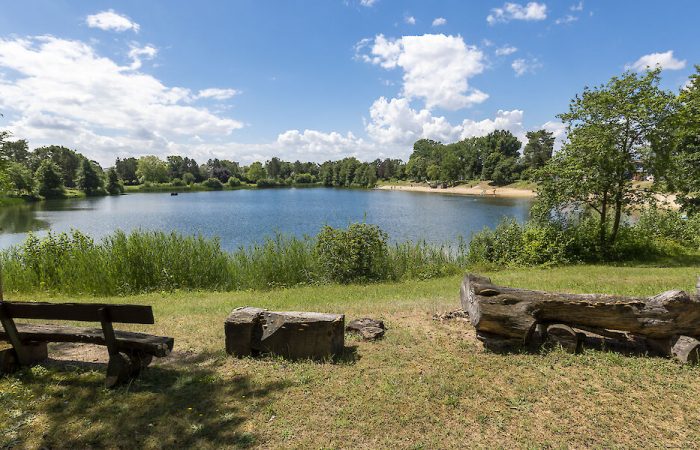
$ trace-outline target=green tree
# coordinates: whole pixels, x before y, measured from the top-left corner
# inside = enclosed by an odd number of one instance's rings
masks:
[[[183,175],[182,180],[185,184],[186,185],[190,185],[196,182],[196,178],[193,174],[189,172],[185,172]]]
[[[531,169],[537,169],[544,166],[548,160],[552,157],[555,140],[553,133],[542,129],[542,130],[527,132],[526,135],[528,141],[523,150],[523,157],[525,165]]]
[[[89,195],[95,194],[104,191],[104,180],[98,171],[94,163],[87,159],[83,159],[79,171],[77,179],[77,187]]]
[[[122,159],[118,158],[116,159],[115,168],[119,177],[125,184],[132,185],[138,184],[138,176],[136,173],[138,165],[138,160],[132,156],[128,158]]]
[[[667,178],[671,189],[678,193],[677,200],[683,210],[689,213],[700,213],[700,66],[696,66],[696,73],[691,75],[688,83],[678,96],[679,107],[673,125],[675,132],[675,141],[672,147],[672,153],[669,157],[670,167]]]
[[[540,220],[547,220],[554,211],[562,218],[577,210],[584,212],[591,211],[598,216],[599,244],[605,256],[616,240],[623,215],[632,209],[638,207],[648,199],[644,192],[633,185],[632,178],[638,161],[644,162],[647,169],[653,172],[654,154],[660,151],[659,145],[674,111],[674,96],[659,87],[659,69],[641,74],[627,72],[619,77],[614,77],[604,85],[593,88],[587,88],[573,99],[567,112],[558,116],[567,126],[569,141],[538,174],[540,185],[538,192],[538,203],[534,212]]]
[[[142,183],[148,182],[153,183],[164,183],[168,181],[168,164],[156,156],[151,155],[139,158],[137,166],[136,175]]]
[[[64,189],[63,178],[60,167],[50,159],[45,159],[40,163],[34,176],[36,188],[36,191],[41,195],[47,198],[54,198],[63,196],[65,188]]]
[[[50,159],[59,166],[62,176],[64,186],[72,188],[76,186],[78,171],[84,156],[68,148],[61,146],[52,145],[50,146],[42,147],[35,149],[30,158],[30,167],[34,172],[45,159]]]
[[[281,162],[279,158],[274,157],[267,161],[265,168],[269,177],[273,179],[279,178],[281,170]]]
[[[250,182],[255,183],[258,181],[267,177],[267,174],[264,167],[263,167],[262,163],[258,162],[253,162],[248,168],[246,173],[246,177]]]
[[[10,161],[24,164],[28,163],[30,154],[27,141],[22,139],[22,140],[3,142],[0,146],[0,151],[3,157]]]
[[[7,171],[8,180],[10,184],[10,188],[16,193],[20,195],[31,195],[34,188],[34,182],[32,173],[26,165],[13,161],[8,164]]]
[[[124,187],[122,182],[119,178],[116,168],[113,167],[108,170],[107,175],[107,184],[106,188],[107,192],[111,195],[118,195],[124,192]]]

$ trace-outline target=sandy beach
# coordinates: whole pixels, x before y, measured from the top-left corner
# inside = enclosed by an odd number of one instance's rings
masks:
[[[484,183],[481,183],[473,186],[466,185],[444,188],[432,188],[426,185],[417,184],[413,185],[382,185],[375,188],[382,190],[407,191],[412,192],[422,192],[442,194],[470,195],[475,196],[507,197],[510,198],[535,198],[537,193],[530,189],[526,189],[507,187],[498,187],[490,186]]]

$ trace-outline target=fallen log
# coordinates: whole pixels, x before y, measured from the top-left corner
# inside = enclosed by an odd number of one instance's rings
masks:
[[[520,340],[524,344],[528,343],[538,324],[561,324],[573,327],[589,327],[601,330],[618,330],[653,339],[663,339],[681,335],[694,337],[700,335],[700,299],[683,291],[668,291],[649,298],[630,297],[602,294],[564,294],[505,287],[492,284],[490,279],[469,273],[463,280],[460,293],[462,308],[468,313],[471,322],[479,332]]]

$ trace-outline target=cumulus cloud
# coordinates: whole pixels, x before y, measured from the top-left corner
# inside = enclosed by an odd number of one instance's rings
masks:
[[[435,27],[446,25],[447,21],[446,19],[442,17],[437,17],[439,18],[435,18],[432,22],[432,26]]]
[[[512,54],[518,51],[518,48],[513,46],[505,46],[498,48],[494,51],[497,56],[507,56]]]
[[[527,73],[534,73],[543,65],[536,59],[529,59],[519,58],[512,62],[511,66],[515,73],[517,77],[521,76]]]
[[[545,3],[530,2],[525,5],[507,2],[501,7],[492,9],[486,20],[491,25],[499,23],[506,23],[513,20],[532,21],[537,21],[547,19],[547,7]]]
[[[437,107],[455,110],[485,101],[489,97],[485,92],[469,87],[468,79],[483,72],[485,66],[483,52],[476,47],[467,45],[461,36],[447,36],[443,34],[429,34],[418,36],[406,36],[396,39],[389,39],[380,34],[373,39],[364,39],[356,47],[360,59],[387,69],[401,68],[403,72],[403,85],[402,96],[411,99],[423,99],[428,110]],[[362,54],[368,47],[370,52]]]
[[[0,107],[11,121],[9,127],[14,134],[28,139],[35,145],[60,143],[72,147],[101,162],[110,162],[114,156],[125,152],[167,154],[174,145],[185,142],[195,135],[216,139],[227,136],[244,125],[240,121],[214,114],[206,108],[190,106],[195,97],[188,88],[169,87],[153,76],[139,72],[134,66],[122,66],[109,58],[97,54],[93,47],[80,41],[68,40],[47,36],[30,38],[0,39],[0,75]],[[155,49],[148,47],[132,48],[133,58],[155,55]]]
[[[139,24],[134,22],[127,17],[119,14],[111,9],[92,15],[88,15],[86,19],[86,23],[89,27],[120,32],[131,30],[138,33],[140,27]]]
[[[405,23],[410,25],[414,25],[416,24],[416,20],[415,17],[411,16],[406,16],[404,19]]]
[[[522,124],[523,112],[519,110],[507,111],[498,111],[495,118],[478,121],[467,119],[457,124],[452,124],[444,116],[435,116],[427,109],[416,110],[412,108],[409,101],[405,98],[394,98],[389,100],[384,97],[379,97],[370,108],[371,121],[366,125],[366,130],[371,139],[381,145],[409,148],[412,143],[421,138],[426,138],[446,142],[451,142],[474,136],[482,136],[497,129],[506,129],[511,131],[515,134],[523,135],[523,128]]]
[[[661,53],[653,53],[642,56],[638,60],[631,64],[626,65],[625,68],[629,70],[630,69],[641,72],[650,68],[652,69],[659,67],[664,70],[680,70],[686,67],[686,60],[679,60],[674,57],[673,50]]]
[[[209,89],[200,90],[197,95],[197,98],[203,98],[219,100],[225,100],[237,95],[239,91],[232,89],[208,88]]]
[[[133,44],[128,54],[132,61],[130,68],[134,70],[139,69],[142,65],[142,59],[153,59],[157,54],[158,50],[154,47],[150,45],[147,45],[143,47],[139,47]]]

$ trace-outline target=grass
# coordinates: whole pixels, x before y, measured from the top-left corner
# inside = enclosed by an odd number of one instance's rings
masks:
[[[108,447],[235,448],[256,446],[270,448],[346,448],[699,447],[700,369],[657,358],[635,357],[592,351],[573,356],[557,351],[540,354],[498,355],[484,352],[465,321],[432,321],[432,313],[457,309],[460,275],[424,281],[346,286],[331,285],[225,293],[201,292],[152,293],[126,297],[82,297],[76,301],[151,304],[155,309],[156,325],[131,328],[175,337],[176,353],[154,365],[130,385],[113,391],[103,390],[104,366],[78,363],[40,366],[0,379],[0,446],[63,448]],[[274,309],[343,312],[348,320],[364,316],[384,319],[389,329],[384,340],[373,344],[346,337],[347,354],[336,362],[288,362],[275,357],[236,359],[223,354],[223,319],[233,307],[251,305]],[[517,269],[488,273],[496,283],[528,288],[578,292],[601,292],[648,296],[667,289],[693,289],[699,270],[696,265],[667,267],[573,266],[550,269]],[[65,301],[76,298],[17,295],[15,299]]]

